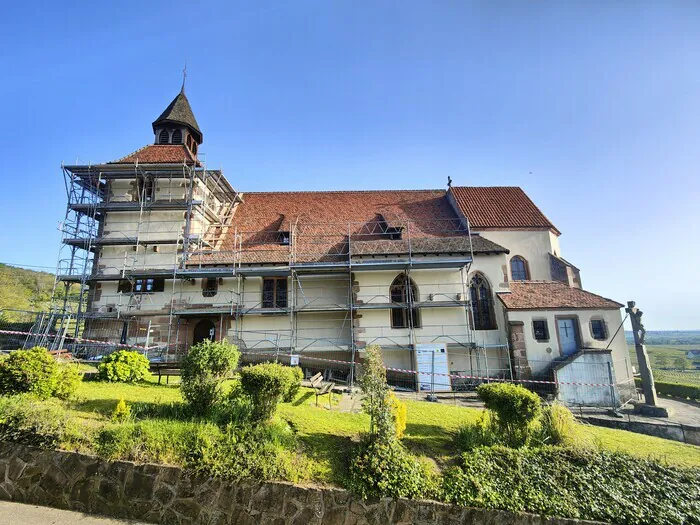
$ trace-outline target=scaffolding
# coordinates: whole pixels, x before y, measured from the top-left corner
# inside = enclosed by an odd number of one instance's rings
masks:
[[[294,216],[271,228],[266,225],[248,231],[238,228],[235,209],[246,198],[232,188],[220,170],[208,170],[201,164],[134,164],[62,166],[68,200],[57,267],[56,286],[80,285],[74,310],[66,302],[55,307],[70,324],[72,336],[124,343],[150,343],[161,359],[177,359],[192,342],[195,320],[210,319],[219,337],[228,338],[248,354],[306,356],[323,355],[349,364],[346,380],[352,384],[359,350],[374,343],[403,359],[420,344],[444,344],[471,375],[507,374],[508,348],[503,340],[491,350],[486,342],[478,341],[470,319],[469,275],[474,253],[469,223],[464,218],[416,220],[408,217],[379,215],[377,220],[363,222],[315,223]],[[274,278],[283,281],[284,300],[266,297],[263,283]],[[405,286],[393,295],[388,282],[401,275]],[[405,325],[391,327],[393,318],[404,320]],[[402,367],[415,369],[415,358]]]

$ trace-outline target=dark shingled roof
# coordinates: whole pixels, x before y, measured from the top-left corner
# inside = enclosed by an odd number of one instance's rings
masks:
[[[572,309],[618,309],[624,306],[612,300],[587,291],[572,287],[557,281],[512,281],[510,285],[510,293],[499,293],[498,297],[508,310]]]
[[[198,138],[198,143],[203,143],[203,136],[184,91],[181,91],[162,113],[153,123],[154,132],[157,125],[166,122],[176,123],[185,125],[195,132],[195,138]]]

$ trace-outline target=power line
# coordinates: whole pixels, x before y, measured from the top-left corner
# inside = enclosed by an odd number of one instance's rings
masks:
[[[4,262],[0,261],[0,264],[19,268],[30,268],[47,269],[55,271],[55,266],[50,267],[48,266],[31,265],[25,264],[8,262]]]

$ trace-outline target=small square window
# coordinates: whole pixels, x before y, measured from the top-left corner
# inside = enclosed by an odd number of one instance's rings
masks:
[[[590,323],[591,333],[594,339],[599,340],[603,340],[607,339],[607,331],[606,326],[604,321],[599,319],[593,319]]]
[[[533,320],[533,328],[534,336],[537,341],[548,341],[549,339],[548,324],[546,320]]]

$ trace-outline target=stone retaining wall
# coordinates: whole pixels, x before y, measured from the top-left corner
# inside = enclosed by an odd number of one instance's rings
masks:
[[[584,421],[597,426],[601,426],[654,436],[700,446],[700,427],[669,422],[661,420],[655,421],[643,421],[623,419],[614,419],[591,416],[583,416],[580,420]]]
[[[94,457],[70,452],[46,450],[17,444],[0,442],[0,499],[36,504],[109,516],[166,524],[294,525],[427,524],[503,525],[576,524],[588,522],[480,509],[463,508],[428,501],[390,500],[363,501],[340,489],[305,487],[284,483],[232,483],[210,478],[194,478],[178,468],[151,464],[139,465],[129,462],[110,462]]]

